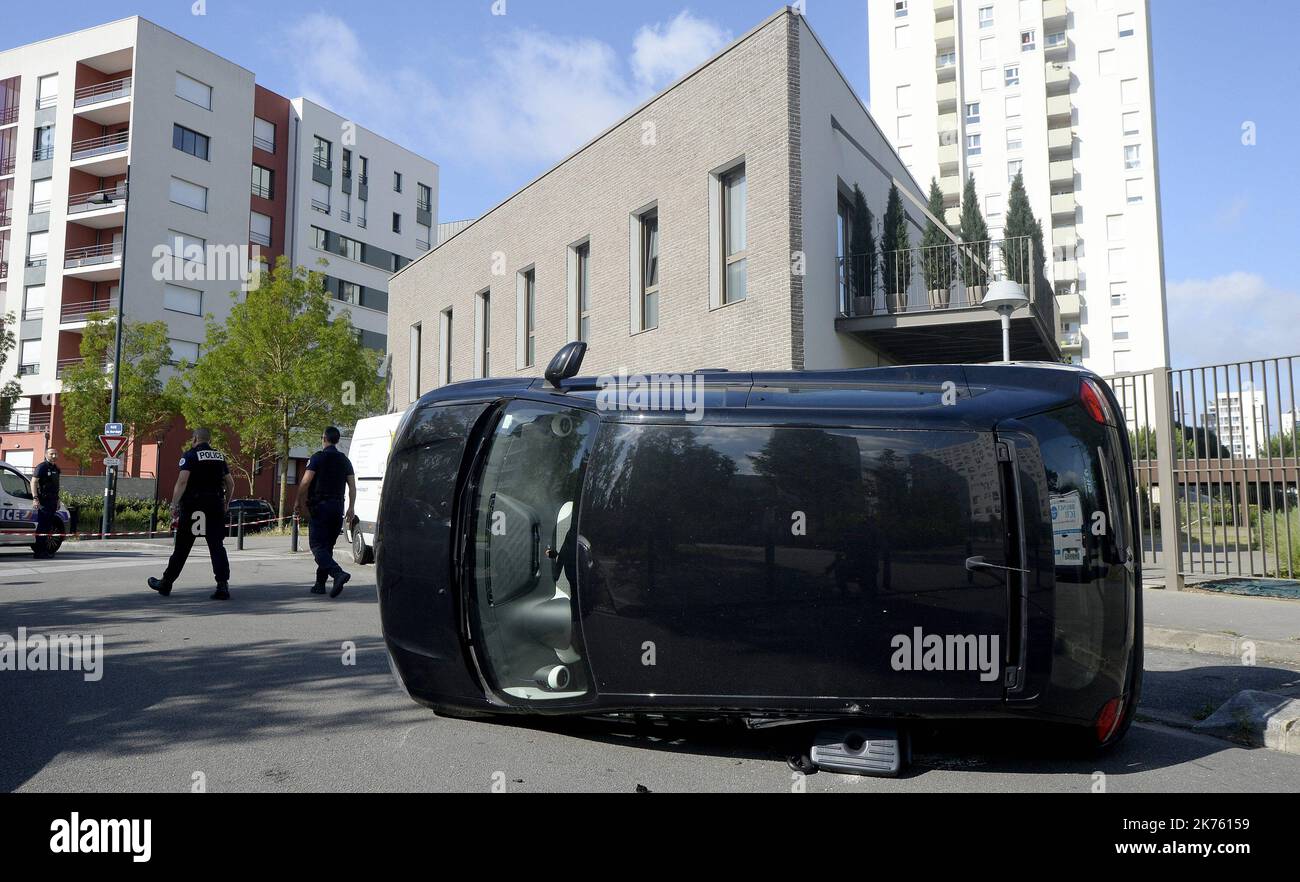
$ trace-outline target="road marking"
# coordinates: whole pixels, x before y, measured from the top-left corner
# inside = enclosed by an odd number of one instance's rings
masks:
[[[97,570],[139,568],[144,567],[155,568],[169,557],[169,554],[160,553],[133,560],[110,560],[116,555],[110,554],[103,555],[98,561],[41,567],[28,564],[6,565],[0,566],[0,576],[15,575],[44,577],[48,579],[56,578],[60,575]],[[274,554],[234,554],[229,556],[231,563],[269,562],[295,560],[312,561],[308,555]]]

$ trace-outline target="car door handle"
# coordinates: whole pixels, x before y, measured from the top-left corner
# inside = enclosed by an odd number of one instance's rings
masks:
[[[982,556],[975,556],[967,559],[965,565],[967,571],[986,570],[996,570],[1029,574],[1029,570],[990,563]]]

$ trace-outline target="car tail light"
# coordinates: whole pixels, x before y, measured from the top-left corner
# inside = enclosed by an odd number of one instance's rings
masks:
[[[1081,385],[1080,398],[1085,409],[1093,420],[1100,424],[1112,426],[1116,425],[1105,395],[1095,379],[1084,378]]]
[[[1117,729],[1121,720],[1124,706],[1124,700],[1121,696],[1110,700],[1103,706],[1096,719],[1095,728],[1098,744],[1103,744],[1110,739]]]

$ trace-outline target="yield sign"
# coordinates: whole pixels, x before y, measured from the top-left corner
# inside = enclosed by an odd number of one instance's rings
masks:
[[[128,439],[124,437],[101,435],[99,439],[106,453],[109,458],[116,458],[126,445]]]

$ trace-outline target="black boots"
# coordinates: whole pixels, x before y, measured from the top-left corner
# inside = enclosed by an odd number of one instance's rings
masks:
[[[346,572],[341,572],[333,578],[333,586],[329,593],[330,598],[337,598],[341,593],[345,585],[351,579],[351,575]]]
[[[230,599],[230,595],[227,582],[223,581],[217,583],[216,591],[212,594],[210,599],[216,601],[226,601]]]
[[[156,578],[150,577],[147,583],[150,588],[159,594],[164,597],[170,596],[172,588],[172,586]]]

